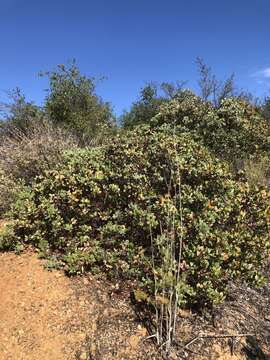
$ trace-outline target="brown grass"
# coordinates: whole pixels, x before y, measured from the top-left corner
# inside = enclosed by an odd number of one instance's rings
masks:
[[[1,137],[0,142],[0,214],[8,210],[20,188],[22,182],[28,186],[32,183],[36,176],[42,175],[46,171],[53,168],[57,163],[61,162],[65,151],[77,147],[78,143],[75,137],[67,133],[62,129],[53,127],[50,123],[41,123],[34,125],[25,132],[15,127],[11,128],[8,133]]]

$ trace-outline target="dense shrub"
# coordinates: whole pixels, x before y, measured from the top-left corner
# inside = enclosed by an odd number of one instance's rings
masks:
[[[22,132],[26,132],[31,127],[36,124],[39,124],[45,120],[45,114],[42,108],[39,107],[32,102],[27,101],[25,96],[19,88],[15,88],[9,95],[9,96],[12,101],[9,103],[3,105],[3,109],[5,120],[3,124],[2,129],[0,127],[0,135],[7,135],[13,130],[11,129],[15,127]]]
[[[244,101],[235,99],[226,99],[222,101],[220,108],[217,111],[217,115],[221,122],[221,126],[219,130],[214,133],[215,137],[212,147],[220,157],[225,153],[224,157],[230,160],[241,159],[246,159],[257,154],[268,154],[270,157],[270,129],[269,125],[261,115],[258,109]]]
[[[9,209],[11,204],[15,201],[17,192],[20,191],[20,183],[7,174],[0,167],[0,212],[1,216],[7,209]]]
[[[270,120],[270,97],[266,97],[264,100],[263,105],[262,103],[261,110],[262,114],[264,117],[268,122],[269,124]]]
[[[135,102],[133,102],[129,111],[125,111],[123,115],[120,117],[120,121],[123,127],[124,128],[129,129],[133,128],[138,125],[149,124],[151,118],[158,114],[161,104],[165,103],[178,96],[182,91],[185,82],[179,82],[174,83],[164,82],[159,85],[156,83],[150,83],[146,85],[141,89],[139,99]]]
[[[19,253],[23,249],[23,245],[19,243],[13,233],[12,225],[8,223],[10,222],[4,221],[0,221],[0,251],[4,251],[11,250],[15,251]]]
[[[45,73],[49,78],[49,82],[50,86],[48,92],[45,103],[45,110],[51,120],[54,124],[59,125],[74,132],[82,138],[87,137],[93,138],[94,136],[98,136],[105,131],[114,127],[115,121],[110,103],[103,101],[96,93],[96,80],[93,78],[89,78],[81,74],[74,60],[69,66],[59,65],[56,70]]]
[[[228,281],[241,276],[251,280],[260,281],[259,268],[266,256],[269,248],[269,193],[264,189],[251,189],[245,179],[232,177],[226,164],[211,155],[208,150],[194,140],[190,134],[185,133],[175,136],[173,129],[167,126],[154,130],[145,127],[115,138],[114,143],[99,149],[76,150],[69,152],[59,167],[39,177],[31,190],[27,189],[21,194],[13,209],[13,229],[14,237],[23,243],[30,243],[40,248],[44,254],[55,253],[70,272],[93,271],[104,271],[111,275],[121,278],[129,277],[138,279],[151,295],[153,276],[151,265],[151,241],[149,233],[151,227],[153,241],[158,241],[162,229],[166,228],[168,211],[173,214],[176,240],[176,245],[180,235],[184,238],[183,259],[181,264],[182,300],[190,302],[216,302],[223,299]],[[161,253],[157,243],[155,243],[155,259],[157,266],[157,274]],[[181,189],[181,212],[176,196]],[[184,219],[181,225],[180,212]]]
[[[261,115],[259,110],[241,99],[231,98],[222,100],[219,108],[214,108],[211,103],[204,101],[189,91],[183,91],[176,99],[162,105],[159,112],[151,121],[152,126],[159,126],[165,123],[173,125],[178,125],[181,131],[188,131],[192,133],[206,145],[215,155],[235,164],[242,160],[247,159],[255,154],[270,154],[270,128],[268,123]]]

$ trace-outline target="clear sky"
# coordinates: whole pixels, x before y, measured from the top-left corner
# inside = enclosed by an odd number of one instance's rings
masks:
[[[111,101],[117,114],[125,108],[137,97],[139,89],[148,81],[189,80],[188,87],[195,88],[197,76],[195,61],[197,56],[203,57],[217,75],[223,78],[235,71],[239,87],[247,88],[259,95],[267,94],[270,84],[270,0],[109,0],[0,0],[0,101],[5,99],[5,91],[19,86],[25,93],[28,98],[40,104],[45,94],[46,80],[38,78],[37,73],[42,70],[49,70],[57,64],[66,62],[75,57],[82,72],[91,76],[105,75],[108,79],[98,87],[97,92],[107,100]]]

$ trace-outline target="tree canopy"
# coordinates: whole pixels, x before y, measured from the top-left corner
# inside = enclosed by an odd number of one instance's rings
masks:
[[[108,102],[103,101],[95,92],[96,86],[96,80],[93,78],[89,78],[81,74],[74,61],[68,66],[58,65],[57,69],[43,74],[48,76],[49,80],[49,88],[47,96],[45,100],[45,109],[49,117],[53,123],[60,125],[81,135],[90,136],[94,136],[106,127],[114,125],[114,119],[111,106]]]

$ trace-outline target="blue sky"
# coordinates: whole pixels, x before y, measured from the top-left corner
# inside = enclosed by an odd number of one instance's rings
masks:
[[[136,98],[141,87],[148,81],[161,81],[188,80],[187,86],[196,89],[197,74],[195,60],[197,56],[203,57],[219,77],[224,78],[234,71],[239,86],[250,90],[260,96],[267,94],[270,87],[270,49],[268,41],[270,40],[270,0],[165,0],[72,0],[0,0],[0,101],[5,99],[5,91],[19,86],[25,93],[27,98],[41,104],[44,97],[47,84],[45,79],[38,78],[37,73],[42,70],[49,70],[58,64],[74,58],[83,73],[92,76],[106,75],[108,79],[97,87],[98,93],[113,104],[117,115]]]

